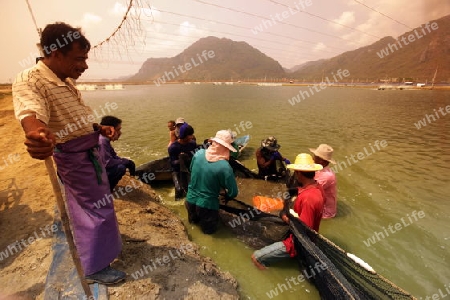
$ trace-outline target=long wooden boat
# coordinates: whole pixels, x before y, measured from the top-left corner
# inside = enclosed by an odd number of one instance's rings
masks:
[[[170,163],[170,159],[168,156],[163,158],[152,161],[141,165],[136,168],[136,174],[141,180],[145,182],[150,183],[150,181],[156,182],[163,181],[172,181],[172,171]],[[234,170],[240,173],[236,176],[245,177],[256,178],[257,174],[248,169],[238,161],[233,161],[235,162],[231,163]],[[236,139],[236,143],[237,143],[241,154],[247,145],[250,139],[250,135],[246,135]]]
[[[250,140],[250,135],[244,135],[244,136],[236,138],[235,141],[235,142],[238,146],[239,150],[238,158],[242,153],[243,151],[247,146]]]
[[[136,168],[136,174],[139,178],[145,182],[145,180],[160,181],[168,181],[172,180],[172,169],[170,163],[170,159],[168,156],[163,158],[146,163],[141,165]]]

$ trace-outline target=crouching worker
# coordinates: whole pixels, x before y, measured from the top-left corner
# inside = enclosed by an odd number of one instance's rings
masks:
[[[300,220],[315,231],[319,231],[319,227],[322,216],[324,205],[323,191],[320,185],[314,180],[315,172],[324,168],[319,164],[315,164],[310,154],[302,153],[297,156],[294,164],[289,164],[286,168],[294,170],[298,181],[301,186],[298,189],[298,195],[294,203],[293,209],[298,215]],[[273,263],[279,260],[297,256],[294,244],[292,233],[288,238],[282,241],[272,244],[254,252],[251,257],[253,262],[258,268],[262,270]],[[289,223],[289,218],[283,213],[281,216],[286,223]]]
[[[102,157],[103,162],[105,166],[108,177],[111,192],[125,174],[128,168],[131,177],[135,175],[135,164],[132,160],[124,158],[119,157],[111,145],[111,141],[115,141],[119,139],[121,135],[122,122],[119,118],[112,116],[104,116],[102,119],[100,124],[102,125],[114,127],[115,133],[112,137],[100,136],[99,139],[100,152]]]
[[[217,230],[219,222],[219,193],[225,189],[226,197],[231,198],[237,197],[238,189],[233,170],[228,162],[230,155],[230,151],[235,152],[235,148],[231,146],[232,139],[230,131],[222,130],[217,132],[215,137],[211,139],[212,143],[208,148],[197,151],[192,160],[191,167],[191,180],[189,187],[185,204],[188,214],[189,223],[199,223],[204,234],[212,234]]]

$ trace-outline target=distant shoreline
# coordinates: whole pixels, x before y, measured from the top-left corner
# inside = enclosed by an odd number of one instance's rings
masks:
[[[450,90],[450,85],[435,85],[433,88],[429,85],[418,87],[415,85],[389,84],[382,83],[376,84],[373,83],[369,84],[340,83],[338,84],[326,85],[327,87],[350,88],[359,88],[383,90]],[[279,86],[303,86],[305,87],[320,86],[320,83],[299,83],[277,82],[224,82],[169,82],[165,84],[182,84],[221,85],[241,85],[276,84]],[[100,87],[103,87],[108,84],[135,85],[156,85],[148,82],[127,82],[105,81],[97,82],[99,81],[82,81],[77,84],[90,85],[96,85]],[[4,94],[12,92],[11,91],[12,84],[0,84],[0,93]]]

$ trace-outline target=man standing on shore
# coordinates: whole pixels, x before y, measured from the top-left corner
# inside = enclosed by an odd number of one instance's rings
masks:
[[[78,28],[74,28],[64,23],[54,23],[46,26],[42,33],[40,42],[44,56],[35,66],[20,73],[13,84],[13,98],[15,114],[20,121],[25,133],[25,144],[31,157],[38,159],[45,159],[52,156],[56,164],[59,177],[63,185],[76,248],[88,283],[97,282],[105,284],[117,283],[125,278],[125,273],[111,268],[110,263],[118,256],[122,246],[113,201],[98,209],[93,205],[110,192],[107,175],[105,168],[99,161],[97,148],[100,134],[110,137],[114,136],[114,127],[104,126],[85,121],[95,119],[92,110],[84,104],[80,93],[73,83],[88,67],[86,63],[91,45]],[[54,132],[67,132],[55,136]]]

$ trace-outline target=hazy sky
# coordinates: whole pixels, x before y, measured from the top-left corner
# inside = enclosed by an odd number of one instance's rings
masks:
[[[428,21],[450,14],[450,1],[446,0],[241,0],[221,1],[217,0],[134,0],[142,6],[131,10],[135,18],[129,18],[115,36],[101,46],[90,52],[89,67],[80,80],[122,77],[136,73],[148,57],[171,57],[177,55],[194,42],[203,37],[210,36],[224,37],[237,41],[244,41],[276,60],[286,69],[308,61],[333,57],[343,52],[370,44],[386,36],[398,36]],[[129,2],[124,0],[80,0],[74,1],[58,0],[28,0],[34,14],[38,28],[44,28],[46,24],[61,21],[81,27],[93,46],[105,40],[115,31],[122,20]],[[0,82],[10,82],[21,70],[32,66],[37,52],[36,43],[40,40],[26,0],[0,0],[2,15],[0,19],[0,36],[3,47],[0,71]]]

